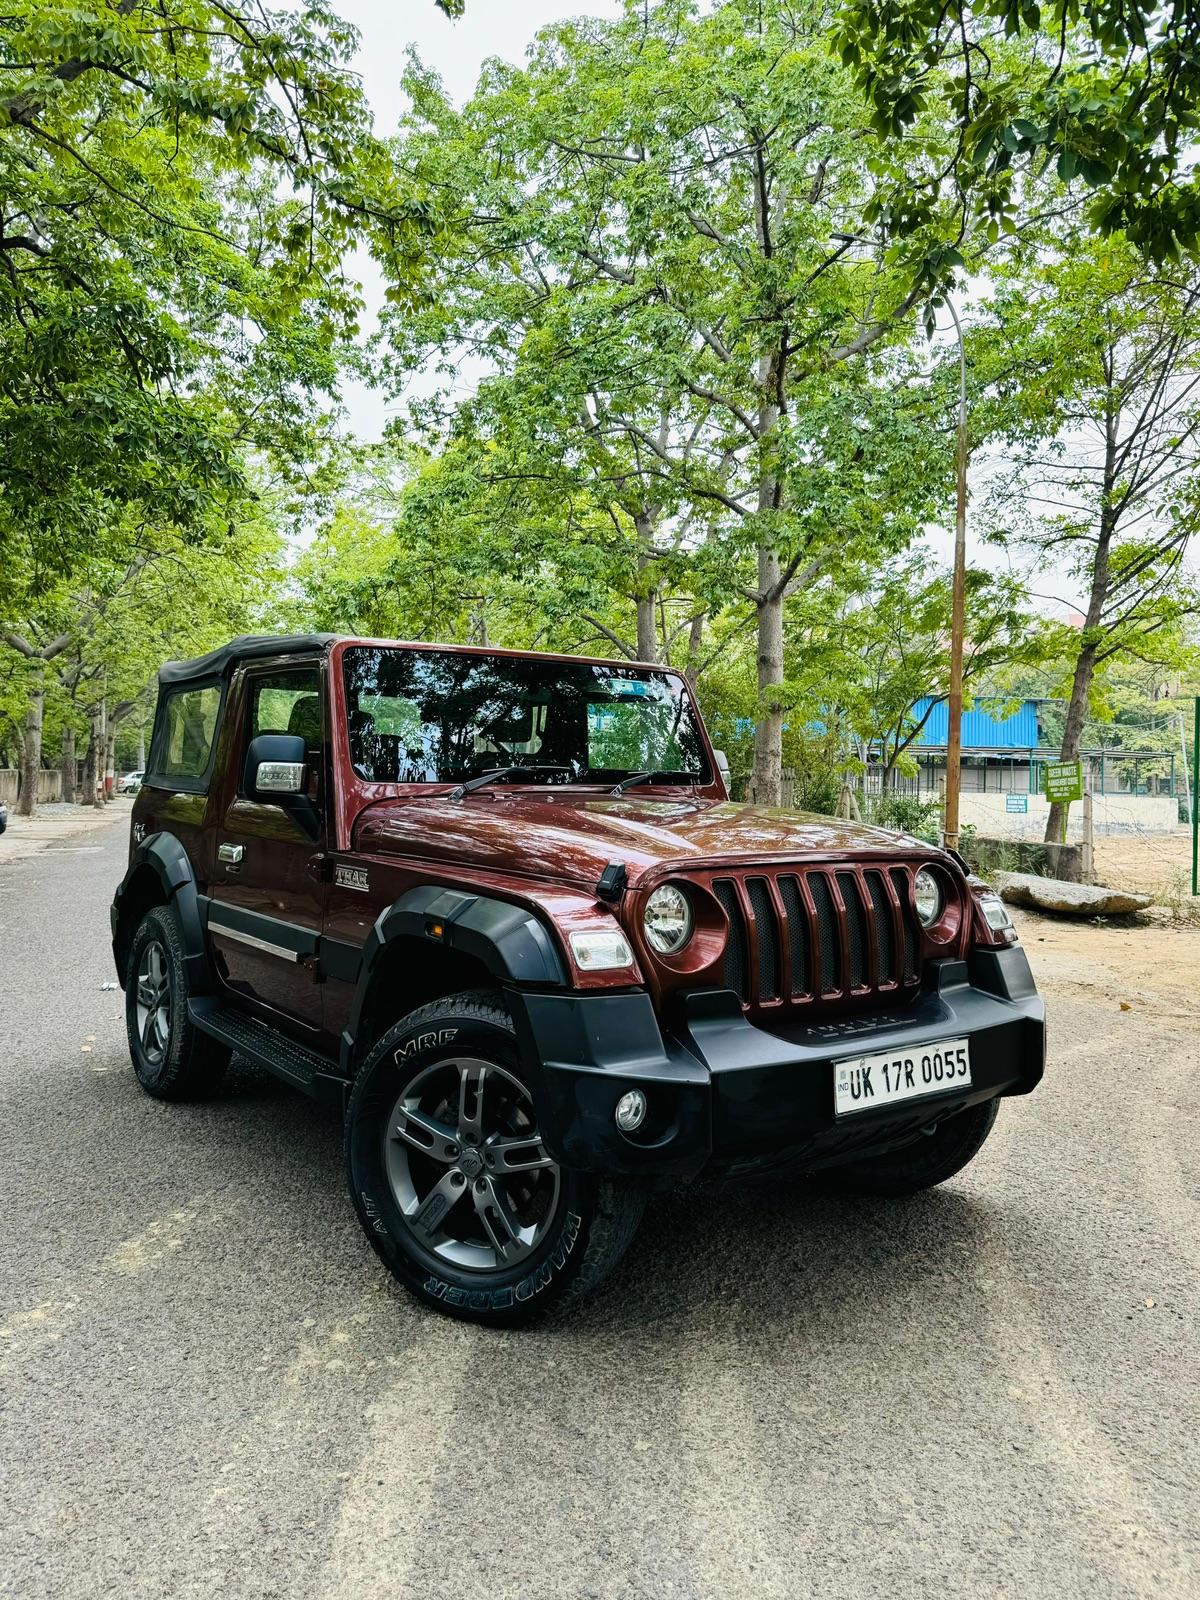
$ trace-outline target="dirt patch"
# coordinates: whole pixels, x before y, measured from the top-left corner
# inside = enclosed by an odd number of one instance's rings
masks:
[[[1200,1019],[1196,996],[1196,975],[1200,968],[1200,925],[1193,923],[1147,925],[1134,918],[1095,922],[1078,922],[1013,907],[1012,916],[1041,990],[1084,991],[1099,1005],[1118,1014],[1131,1011],[1149,1018]]]
[[[1170,833],[1099,836],[1095,843],[1096,881],[1112,886],[1151,894],[1157,902],[1182,915],[1200,915],[1200,901],[1193,902],[1191,895],[1191,829],[1185,826]]]

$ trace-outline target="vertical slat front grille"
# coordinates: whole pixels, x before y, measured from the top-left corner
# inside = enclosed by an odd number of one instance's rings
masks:
[[[725,951],[725,982],[745,1003],[751,999],[748,981],[747,931],[736,887],[730,879],[713,881],[712,890],[729,919],[730,931]]]
[[[908,871],[905,867],[816,868],[776,874],[767,869],[713,880],[710,887],[729,919],[730,931],[724,955],[724,980],[745,1006],[805,1002],[871,992],[899,995],[912,990],[919,978],[919,946]]]
[[[866,871],[864,877],[871,903],[878,961],[877,983],[895,983],[898,979],[891,905],[880,871]]]
[[[746,887],[754,915],[757,940],[758,966],[758,998],[777,998],[781,994],[779,937],[774,907],[766,880],[761,877],[751,877],[746,880]]]
[[[808,886],[816,908],[817,920],[816,934],[820,961],[821,992],[829,992],[839,988],[840,948],[840,931],[829,885],[823,874],[808,874]]]
[[[808,914],[801,895],[797,877],[783,874],[776,882],[784,908],[788,924],[790,952],[790,986],[793,999],[807,994],[810,986],[809,965],[811,943]]]
[[[864,914],[858,891],[857,880],[852,872],[840,872],[836,876],[843,904],[846,910],[849,941],[849,981],[852,988],[861,988],[866,982],[866,934]]]
[[[902,982],[911,983],[917,981],[918,973],[916,930],[910,903],[910,891],[907,873],[903,869],[893,868],[890,875],[902,909],[903,941],[903,965]]]

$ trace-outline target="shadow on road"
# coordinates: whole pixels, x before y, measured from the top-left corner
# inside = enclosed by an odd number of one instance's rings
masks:
[[[731,1314],[766,1335],[777,1324],[793,1341],[807,1322],[841,1318],[843,1337],[852,1337],[857,1312],[875,1333],[889,1301],[940,1289],[949,1277],[963,1276],[993,1249],[998,1228],[1011,1229],[1015,1220],[978,1196],[948,1187],[904,1201],[856,1200],[795,1183],[713,1191],[701,1189],[651,1196],[639,1234],[614,1280],[565,1321],[548,1325],[560,1337],[630,1337],[651,1327],[727,1322]],[[307,1100],[253,1067],[238,1062],[215,1099],[198,1105],[162,1107],[141,1100],[149,1115],[169,1116],[174,1124],[172,1145],[186,1144],[192,1164],[209,1172],[213,1188],[239,1210],[268,1203],[276,1216],[286,1211],[289,1231],[312,1247],[314,1269],[319,1273],[322,1249],[359,1232],[345,1189],[339,1111]],[[371,1279],[381,1271],[366,1242],[361,1240],[360,1271]],[[395,1289],[401,1305],[412,1306],[407,1296]]]

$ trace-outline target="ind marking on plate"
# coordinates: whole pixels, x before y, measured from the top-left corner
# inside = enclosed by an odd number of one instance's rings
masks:
[[[369,892],[369,877],[366,869],[338,864],[335,868],[334,880],[335,885],[362,892]]]

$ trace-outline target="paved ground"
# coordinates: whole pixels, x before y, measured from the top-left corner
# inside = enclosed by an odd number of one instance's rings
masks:
[[[8,863],[35,854],[54,843],[94,846],[94,842],[83,837],[98,829],[107,829],[111,823],[113,811],[120,813],[127,827],[132,798],[117,796],[110,803],[109,808],[98,810],[90,806],[56,803],[38,806],[33,817],[27,818],[16,814],[14,807],[10,806],[8,826],[0,838],[0,870]]]
[[[338,1120],[261,1076],[238,1072],[215,1104],[171,1109],[142,1096],[126,1063],[120,996],[108,992],[107,905],[124,846],[118,822],[94,855],[56,847],[0,870],[0,1594],[28,1600],[74,1596],[433,1600],[484,1597],[955,1597],[1196,1596],[1200,1498],[1198,1003],[1193,984],[1158,983],[1170,939],[1177,972],[1196,971],[1196,932],[1092,930],[1082,955],[1058,925],[1026,919],[1026,936],[1053,1002],[1053,1066],[1041,1092],[1009,1105],[977,1165],[941,1192],[908,1204],[845,1204],[792,1192],[769,1198],[661,1200],[613,1288],[565,1327],[499,1336],[455,1325],[417,1307],[383,1277],[343,1197]]]

